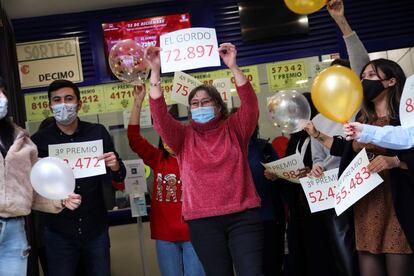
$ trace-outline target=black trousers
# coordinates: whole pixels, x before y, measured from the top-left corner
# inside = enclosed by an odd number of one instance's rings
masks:
[[[233,264],[238,276],[263,276],[263,225],[259,214],[258,209],[250,209],[243,212],[220,216],[211,217],[187,221],[189,226],[191,241],[196,252],[203,266],[207,276],[230,276],[234,275],[233,268]]]

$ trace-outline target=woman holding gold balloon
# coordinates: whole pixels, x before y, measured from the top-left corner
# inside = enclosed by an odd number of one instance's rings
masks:
[[[368,168],[371,172],[378,172],[385,181],[355,204],[353,209],[354,213],[356,244],[359,260],[360,272],[362,276],[380,275],[414,275],[412,249],[414,245],[414,224],[409,213],[414,207],[414,194],[410,184],[414,180],[406,168],[414,164],[414,156],[412,151],[406,151],[392,152],[371,144],[363,144],[356,141],[348,142],[340,137],[330,137],[315,129],[310,122],[306,128],[309,134],[316,138],[331,150],[331,154],[342,157],[339,171],[340,175],[346,167],[361,149],[365,148],[372,159]],[[398,107],[405,80],[405,76],[400,66],[395,62],[384,59],[378,59],[370,62],[363,67],[361,75],[363,90],[363,100],[361,109],[356,118],[357,122],[378,126],[399,124]],[[330,1],[339,11],[339,15],[336,21],[343,24],[341,29],[347,31],[351,30],[343,15],[343,3],[339,0]],[[348,118],[341,120],[335,119],[340,122],[345,122]]]
[[[414,224],[409,213],[414,207],[414,195],[410,184],[414,180],[406,168],[413,165],[414,157],[413,151],[406,151],[392,152],[371,144],[363,144],[356,141],[347,142],[341,137],[330,137],[316,130],[311,124],[306,127],[310,134],[329,147],[332,155],[342,156],[339,172],[340,175],[357,153],[365,147],[372,160],[367,168],[372,172],[379,172],[384,182],[354,205],[354,213],[356,242],[359,258],[361,275],[365,276],[376,275],[385,275],[385,270],[390,275],[413,275],[413,260],[412,249],[414,245]],[[371,61],[364,69],[362,74],[364,93],[364,99],[361,110],[357,116],[357,122],[378,126],[389,125],[399,125],[397,110],[402,90],[405,80],[405,76],[400,66],[393,61],[382,59]]]

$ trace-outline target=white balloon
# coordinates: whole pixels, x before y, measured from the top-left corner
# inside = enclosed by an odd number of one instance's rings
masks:
[[[68,198],[66,197],[75,190],[75,180],[73,172],[69,165],[62,160],[58,158],[54,157],[48,157],[40,159],[38,162],[36,162],[31,171],[30,179],[33,187],[36,192],[46,198],[56,200]]]

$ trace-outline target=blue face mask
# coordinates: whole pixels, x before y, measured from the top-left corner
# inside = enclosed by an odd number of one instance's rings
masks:
[[[192,120],[193,120],[198,123],[204,123],[208,122],[214,118],[215,117],[214,106],[209,106],[205,107],[199,107],[191,110],[191,114]]]

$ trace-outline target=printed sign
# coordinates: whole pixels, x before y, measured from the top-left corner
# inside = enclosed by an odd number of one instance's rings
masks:
[[[182,104],[186,106],[189,106],[188,101],[188,97],[191,90],[198,86],[202,84],[200,81],[193,77],[189,75],[182,72],[176,72],[174,75],[173,86],[173,90],[171,95],[171,99],[178,103]]]
[[[220,66],[220,59],[218,51],[218,44],[215,29],[209,28],[188,28],[161,35],[160,38],[160,46],[162,50],[160,54],[161,60],[161,69],[162,73],[166,73],[213,66]]]
[[[352,161],[344,171],[338,181],[335,196],[335,211],[338,216],[341,214],[356,202],[367,194],[384,181],[378,174],[369,172],[367,168],[369,162],[365,148],[358,153],[358,154]]]
[[[94,141],[84,142],[68,143],[49,145],[48,148],[49,156],[59,158],[65,161],[72,168],[74,175],[76,179],[81,178],[104,174],[106,173],[106,169],[104,160],[98,160],[99,156],[103,155],[103,144],[102,140],[96,140]]]
[[[267,64],[267,71],[268,79],[269,91],[273,91],[299,88],[308,86],[308,78],[305,66],[305,62],[302,60],[297,60],[299,61],[279,62]]]
[[[402,95],[400,102],[400,108],[399,110],[401,125],[404,128],[414,127],[414,100],[413,102],[414,94],[414,75],[413,75],[406,79],[406,80]]]
[[[220,79],[216,79],[213,81],[213,85],[218,91],[223,100],[227,105],[228,108],[231,109],[233,107],[231,93],[231,82],[229,78],[222,78]]]
[[[43,87],[49,85],[53,80],[64,79],[74,82],[83,82],[83,76],[80,52],[79,47],[79,41],[77,37],[71,37],[69,38],[48,40],[20,43],[16,45],[17,54],[20,78],[22,88],[26,88]]]
[[[134,101],[133,92],[133,86],[129,84],[121,83],[117,83],[113,84],[103,85],[104,95],[104,103],[107,112],[113,112],[127,110],[131,110]]]
[[[137,194],[131,194],[129,195],[131,210],[131,216],[134,217],[139,217],[146,216],[148,215],[147,210],[146,202],[144,193],[141,193]]]
[[[78,114],[79,116],[88,115],[101,114],[105,112],[106,108],[104,100],[104,95],[103,86],[89,86],[87,87],[81,87],[79,88],[81,97],[82,105],[82,106]]]
[[[275,174],[279,177],[295,183],[300,183],[299,179],[300,175],[298,174],[299,170],[304,169],[305,167],[302,160],[302,156],[299,154],[294,154],[284,158],[268,163],[262,165],[271,172]]]
[[[251,65],[253,66],[248,66],[240,67],[240,68],[248,80],[251,84],[256,93],[260,93],[261,89],[260,88],[260,82],[258,70],[258,66],[256,65]],[[223,69],[225,70],[220,70],[212,72],[215,76],[215,78],[230,78],[232,85],[231,89],[232,95],[237,95],[237,94],[235,86],[235,81],[234,77],[232,73],[229,69]]]
[[[147,192],[146,174],[145,172],[144,163],[142,159],[137,159],[135,160],[125,160],[123,161],[126,168],[126,176],[124,181],[125,185],[125,192],[129,194],[139,194]]]
[[[300,181],[308,202],[310,209],[312,213],[334,208],[335,204],[335,194],[337,182],[338,168],[326,171],[325,171],[322,177],[318,178],[308,177],[301,178]]]
[[[34,93],[26,94],[25,97],[25,104],[27,120],[30,121],[41,121],[50,116],[51,116],[51,111],[49,107],[49,105],[48,96],[46,92],[40,92],[38,93]]]

